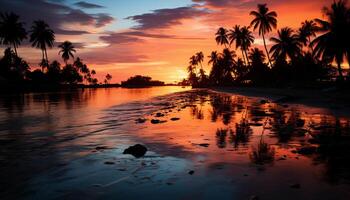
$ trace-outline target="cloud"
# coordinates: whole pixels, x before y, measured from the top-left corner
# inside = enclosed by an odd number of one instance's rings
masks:
[[[209,12],[207,9],[197,8],[194,6],[190,6],[186,7],[182,7],[167,9],[161,9],[155,10],[151,13],[147,13],[139,15],[131,16],[130,16],[125,19],[130,19],[136,21],[139,25],[136,26],[135,29],[149,29],[166,28],[174,25],[178,25],[181,24],[181,20],[191,18],[203,16]]]
[[[54,2],[50,1],[40,0],[0,0],[0,12],[13,12],[20,15],[20,19],[24,21],[28,29],[33,21],[41,19],[45,20],[55,32],[76,35],[80,34],[85,34],[85,31],[77,30],[65,30],[63,27],[64,24],[77,24],[95,27],[98,28],[102,27],[112,22],[114,19],[109,15],[104,13],[90,14],[78,9],[73,8],[66,5],[59,1]]]
[[[84,1],[80,1],[74,4],[75,5],[81,8],[91,9],[98,8],[103,8],[105,7],[100,5],[89,3]]]

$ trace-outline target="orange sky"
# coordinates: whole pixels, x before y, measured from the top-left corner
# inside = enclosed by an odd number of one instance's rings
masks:
[[[98,1],[94,3],[101,3],[101,11],[109,14],[113,19],[100,26],[87,23],[71,22],[59,23],[60,28],[67,30],[81,30],[88,31],[88,34],[65,35],[57,34],[56,41],[61,42],[65,40],[69,40],[79,45],[77,55],[83,59],[90,67],[96,69],[98,78],[102,81],[107,72],[113,75],[112,82],[118,82],[136,74],[146,75],[168,83],[181,80],[186,77],[186,69],[189,57],[198,51],[202,51],[207,57],[212,50],[219,50],[223,49],[215,44],[214,35],[219,26],[229,28],[237,24],[242,25],[248,25],[252,19],[249,15],[250,11],[256,8],[257,3],[268,2],[268,7],[278,13],[278,28],[286,26],[297,28],[301,22],[307,19],[322,18],[321,10],[323,6],[329,6],[333,0],[315,0],[311,1],[299,0],[268,0],[264,1],[254,0],[179,0],[180,4],[176,7],[164,5],[158,9],[154,7],[147,11],[138,11],[118,15],[113,13],[121,12],[117,6],[103,5],[103,1]],[[26,47],[21,47],[18,53],[33,65],[39,62],[41,54],[39,50]],[[60,59],[57,53],[59,49],[55,48],[49,51],[49,59]],[[257,34],[254,46],[261,48],[262,40]],[[98,15],[85,8],[79,8],[83,11],[94,16],[96,21]],[[208,59],[205,59],[205,70],[209,71],[207,64]],[[148,1],[139,1],[146,5]],[[132,2],[129,9],[133,11]],[[268,36],[275,34],[276,30]]]

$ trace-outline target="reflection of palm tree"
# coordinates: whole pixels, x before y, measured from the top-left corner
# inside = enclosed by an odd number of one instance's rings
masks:
[[[19,16],[13,13],[3,13],[5,14],[0,14],[0,43],[6,45],[12,45],[14,49],[16,56],[18,56],[17,52],[17,48],[21,43],[23,39],[25,39],[27,34],[23,26],[24,24],[21,22],[19,22]]]
[[[270,52],[271,52],[274,59],[280,58],[281,59],[286,59],[288,55],[288,57],[292,60],[294,60],[301,52],[301,46],[298,40],[298,35],[294,34],[292,29],[287,27],[278,31],[278,37],[272,37],[270,40],[275,44],[271,47]]]
[[[60,55],[62,52],[62,57],[66,65],[67,65],[67,61],[68,61],[70,57],[74,58],[73,52],[74,53],[76,52],[75,48],[71,42],[67,41],[66,41],[59,45],[59,49],[60,47],[61,49],[59,52]]]
[[[269,55],[269,51],[267,50],[265,38],[264,34],[271,32],[273,27],[275,29],[277,26],[277,21],[276,16],[277,18],[277,13],[273,11],[269,13],[269,9],[268,9],[266,4],[259,4],[258,7],[258,11],[253,11],[249,14],[255,17],[254,18],[250,25],[254,27],[254,30],[259,29],[259,36],[260,34],[263,38],[264,45],[266,52],[270,65],[271,67],[272,65],[271,60]]]
[[[221,27],[222,28],[219,28],[216,34],[216,40],[217,44],[222,45],[226,46],[225,47],[226,49],[228,42],[229,44],[228,40],[228,37],[227,32],[228,32],[225,28]]]
[[[40,48],[42,51],[42,57],[43,61],[45,59],[47,62],[48,64],[47,47],[52,48],[54,44],[55,38],[54,31],[51,29],[50,29],[48,24],[41,20],[37,21],[34,21],[31,29],[30,42],[32,42],[32,46],[38,48]]]
[[[314,48],[314,54],[316,57],[320,57],[324,60],[336,61],[338,69],[339,76],[341,80],[343,79],[341,63],[343,62],[343,59],[346,55],[350,63],[350,41],[349,37],[350,33],[350,23],[349,16],[350,10],[346,6],[346,1],[341,0],[333,3],[330,9],[328,8],[324,8],[324,14],[328,17],[328,21],[326,21],[319,19],[314,20],[319,24],[319,31],[324,33],[313,40],[311,44]]]

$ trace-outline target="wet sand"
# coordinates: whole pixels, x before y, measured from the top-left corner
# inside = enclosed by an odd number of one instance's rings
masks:
[[[2,176],[0,192],[5,199],[177,199],[252,199],[256,197],[260,199],[350,199],[350,152],[348,148],[350,144],[350,118],[346,116],[338,116],[330,109],[283,102],[275,103],[251,96],[205,90],[192,90],[168,94],[134,102],[127,102],[96,109],[88,115],[84,106],[58,108],[60,100],[56,100],[56,106],[51,107],[54,113],[67,109],[70,116],[65,114],[55,120],[62,121],[77,114],[80,120],[70,126],[55,126],[44,119],[37,116],[40,111],[39,107],[29,115],[18,115],[18,110],[7,115],[7,121],[30,119],[43,125],[47,124],[46,128],[37,130],[32,128],[30,124],[22,124],[23,129],[14,129],[0,124],[2,146],[0,159]],[[145,155],[139,158],[123,153],[126,148],[135,144],[143,144],[148,150]],[[45,101],[25,101],[38,106],[53,100],[46,99]],[[27,135],[22,140],[19,133]]]

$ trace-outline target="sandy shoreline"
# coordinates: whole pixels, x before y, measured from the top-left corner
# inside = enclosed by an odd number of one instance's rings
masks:
[[[300,89],[282,88],[278,88],[238,87],[220,87],[216,88],[209,88],[214,91],[228,93],[260,98],[265,99],[278,103],[297,104],[301,104],[309,106],[321,108],[325,108],[329,109],[333,111],[340,111],[345,114],[350,113],[350,94],[348,90],[344,90],[326,89],[323,90],[319,89]]]

